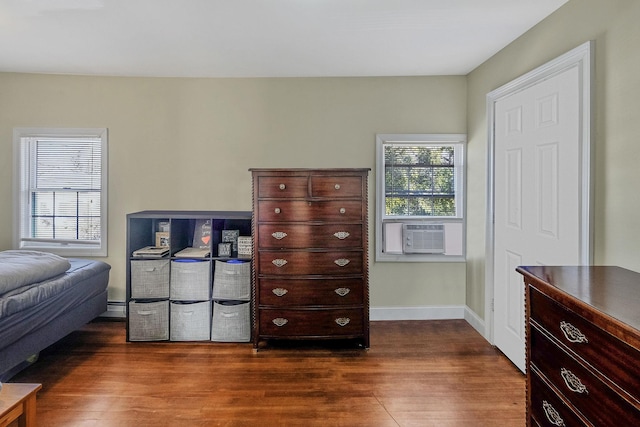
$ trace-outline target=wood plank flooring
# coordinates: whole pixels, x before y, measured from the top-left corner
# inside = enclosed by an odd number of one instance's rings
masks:
[[[343,426],[347,427],[482,426],[525,426],[525,378],[500,352],[493,348],[463,320],[413,321],[371,322],[371,350],[349,349],[318,343],[275,344],[257,352],[247,343],[125,343],[125,322],[103,321],[93,322],[41,353],[39,361],[13,378],[10,382],[36,382],[44,384],[37,397],[39,427],[216,426]]]

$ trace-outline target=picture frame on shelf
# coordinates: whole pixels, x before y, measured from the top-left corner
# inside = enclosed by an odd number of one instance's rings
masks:
[[[155,234],[156,242],[155,246],[158,247],[169,247],[170,245],[170,233],[168,232],[156,232]]]
[[[232,243],[228,242],[230,243],[219,243],[218,246],[218,256],[221,257],[230,257],[231,255],[232,247]]]

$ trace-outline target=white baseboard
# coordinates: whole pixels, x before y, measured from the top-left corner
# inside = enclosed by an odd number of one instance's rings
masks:
[[[107,306],[107,311],[103,313],[100,317],[119,318],[126,318],[126,309],[125,302],[115,301],[108,301]]]
[[[485,324],[484,320],[480,318],[477,314],[468,307],[465,307],[465,314],[464,319],[482,336],[486,338],[485,332],[486,332],[485,328]]]
[[[464,319],[479,333],[484,337],[485,335],[485,326],[484,321],[473,311],[467,306],[429,306],[425,307],[370,307],[370,321],[377,321],[402,320],[435,320],[458,319]]]
[[[454,319],[465,319],[465,306],[431,306],[427,307],[370,307],[370,321],[395,320],[431,320]]]

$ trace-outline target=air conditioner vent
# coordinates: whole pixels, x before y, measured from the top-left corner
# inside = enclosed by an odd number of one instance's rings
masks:
[[[403,249],[404,253],[444,253],[445,240],[444,237],[444,224],[403,224]]]

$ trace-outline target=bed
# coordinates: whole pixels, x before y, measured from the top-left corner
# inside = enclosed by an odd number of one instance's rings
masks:
[[[44,252],[20,250],[0,251],[0,381],[6,381],[36,358],[39,352],[73,331],[78,329],[107,310],[107,288],[109,277],[110,265],[101,261],[73,258],[68,259]]]

